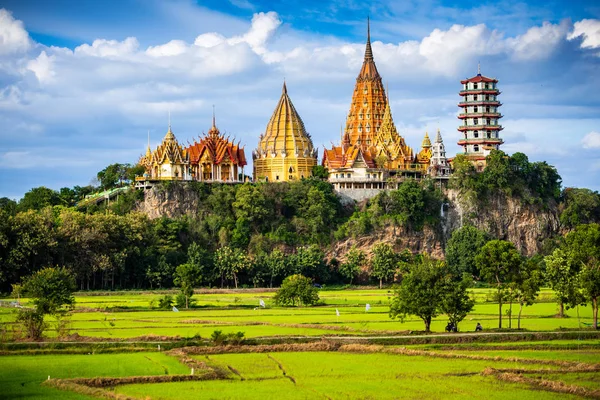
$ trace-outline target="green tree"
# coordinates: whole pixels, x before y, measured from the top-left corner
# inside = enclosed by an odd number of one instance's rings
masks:
[[[328,169],[322,166],[318,165],[312,167],[312,176],[318,179],[327,180],[327,179],[329,175]]]
[[[488,240],[487,234],[471,225],[466,225],[453,232],[446,246],[446,261],[450,270],[455,276],[460,278],[465,273],[469,273],[472,277],[479,278],[479,271],[475,259],[479,251],[485,244]]]
[[[102,170],[97,173],[97,178],[100,183],[101,188],[105,190],[114,188],[123,184],[123,182],[127,180],[127,171],[130,165],[126,164],[122,164],[116,163],[108,166]]]
[[[360,273],[361,269],[366,263],[366,254],[355,246],[353,246],[348,252],[346,256],[346,261],[339,266],[339,273],[345,278],[349,279],[349,284],[352,284],[353,279]]]
[[[600,221],[600,194],[589,189],[567,188],[563,192],[564,208],[560,215],[560,220],[563,225],[568,228],[573,228],[578,225],[592,223]]]
[[[554,292],[559,306],[559,314],[560,318],[564,318],[564,312],[565,306],[568,308],[574,307],[582,302],[579,298],[579,293],[577,289],[578,282],[577,277],[577,271],[572,267],[571,262],[563,249],[555,249],[553,253],[544,258],[545,264],[545,279]]]
[[[54,190],[44,187],[38,187],[32,189],[26,193],[23,198],[19,201],[18,208],[20,211],[35,210],[40,210],[48,206],[52,206],[64,204],[59,195],[59,193]]]
[[[382,283],[384,279],[386,280],[393,279],[398,267],[398,258],[391,245],[384,243],[378,243],[373,247],[371,260],[370,263],[371,275],[379,280],[379,287],[382,288]]]
[[[185,306],[187,310],[189,307],[189,300],[193,295],[194,291],[194,287],[200,282],[201,278],[201,269],[197,264],[188,263],[179,265],[176,269],[174,283],[181,288],[181,292],[185,297]]]
[[[42,268],[41,269],[25,279],[23,283],[23,291],[32,298],[37,310],[43,314],[55,314],[64,306],[72,306],[75,300],[72,293],[76,290],[76,286],[74,278],[71,272],[64,268]]]
[[[402,323],[407,315],[414,315],[422,319],[424,323],[426,332],[430,332],[430,327],[432,319],[438,315],[442,303],[444,288],[444,272],[443,263],[430,259],[425,255],[420,262],[413,265],[409,272],[404,275],[401,284],[396,290],[393,298],[390,304],[390,317],[393,318],[399,317]]]
[[[449,322],[458,328],[458,324],[473,310],[475,304],[474,300],[470,298],[467,290],[471,282],[471,278],[467,276],[463,280],[458,280],[450,275],[446,275],[443,279],[441,291],[442,289],[441,299],[439,309],[441,312],[447,315]]]
[[[266,265],[267,269],[269,273],[270,280],[269,287],[273,288],[273,283],[275,279],[283,273],[286,269],[286,257],[284,253],[279,249],[275,249],[264,257],[263,261]]]
[[[579,281],[584,294],[587,299],[591,301],[593,314],[593,325],[595,329],[598,329],[598,299],[600,296],[600,265],[596,264],[585,264],[579,275]]]
[[[285,278],[280,288],[274,296],[273,299],[276,304],[283,306],[307,305],[308,306],[316,304],[319,300],[318,291],[313,285],[311,279],[299,274],[295,274]]]
[[[397,217],[401,224],[416,230],[422,229],[425,217],[425,199],[424,192],[419,183],[414,180],[408,180],[401,183],[397,190],[391,192],[391,196],[396,204],[395,208],[397,213]]]
[[[224,246],[216,251],[214,261],[216,267],[221,274],[222,278],[221,283],[222,288],[224,279],[233,279],[236,290],[238,287],[238,273],[248,266],[248,260],[242,251],[238,249],[234,249],[228,246]]]
[[[543,281],[542,277],[542,273],[540,269],[538,260],[535,258],[530,258],[523,263],[520,272],[514,276],[514,280],[510,283],[515,299],[519,305],[518,322],[517,329],[521,329],[521,319],[523,308],[523,306],[532,306],[539,293],[539,291]]]
[[[488,242],[482,247],[475,260],[480,270],[482,278],[488,283],[496,286],[499,308],[499,328],[502,328],[502,315],[503,297],[508,283],[511,282],[515,275],[520,270],[523,261],[521,256],[513,244],[509,242],[501,240],[493,240]]]

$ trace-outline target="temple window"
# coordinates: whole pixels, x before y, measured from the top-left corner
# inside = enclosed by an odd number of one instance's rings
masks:
[[[473,146],[474,152],[478,152],[479,150],[479,145],[475,145]]]
[[[474,118],[473,123],[475,124],[473,125],[478,125],[478,118]]]
[[[336,174],[336,179],[339,178],[339,174]]]
[[[478,96],[476,95],[474,95],[473,98],[474,101],[477,101],[478,100]]]
[[[347,175],[347,178],[351,178],[351,174],[349,172]]]
[[[487,121],[487,125],[491,125],[491,119],[489,118],[487,118],[486,123]]]
[[[367,94],[368,92],[368,90],[366,86],[365,86],[363,90],[363,94]]]
[[[476,83],[474,83],[473,86],[474,89],[478,89],[478,84]]]
[[[366,113],[368,114],[366,115],[367,119],[370,119],[370,113]]]
[[[486,112],[489,113],[491,112],[491,110],[490,106],[487,106],[486,108]]]
[[[363,118],[363,114],[361,114],[363,113],[359,114],[359,119],[362,120]]]
[[[359,123],[358,130],[359,133],[362,132],[362,125],[360,124]]]
[[[492,137],[491,132],[489,129],[487,132],[487,138],[491,138]]]
[[[276,178],[276,180],[279,180],[279,175],[277,175]]]
[[[370,126],[368,123],[366,127],[366,132],[370,132]]]
[[[479,132],[478,131],[474,131],[474,136],[473,134],[474,138],[478,138],[479,136]]]
[[[473,108],[473,112],[477,113],[478,111],[478,107],[476,106]]]

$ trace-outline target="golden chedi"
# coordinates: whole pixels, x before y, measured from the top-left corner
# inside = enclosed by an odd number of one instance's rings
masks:
[[[254,181],[261,181],[276,182],[297,180],[311,176],[313,167],[317,165],[317,151],[314,147],[310,136],[306,131],[304,124],[288,95],[286,85],[284,81],[281,97],[270,120],[267,125],[265,132],[261,134],[257,149],[253,151]]]
[[[415,162],[421,169],[425,170],[429,167],[430,161],[432,157],[432,145],[429,137],[427,131],[422,142],[422,143],[420,152],[416,155]]]

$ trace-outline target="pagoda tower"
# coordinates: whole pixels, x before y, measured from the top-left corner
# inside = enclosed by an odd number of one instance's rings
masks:
[[[287,88],[284,82],[281,96],[273,114],[267,125],[265,133],[261,135],[257,148],[253,152],[254,180],[263,180],[274,182],[297,180],[311,176],[313,167],[317,165],[318,155],[310,136],[306,131],[304,124],[288,95]]]
[[[145,156],[140,160],[140,164],[145,165],[147,174],[145,179],[152,180],[190,180],[189,167],[189,156],[185,149],[179,144],[173,132],[169,123],[168,131],[163,139],[161,144],[157,147],[155,151],[150,152],[149,145]]]
[[[432,153],[428,172],[430,176],[434,177],[443,178],[448,178],[450,174],[450,166],[446,156],[445,146],[444,146],[440,131],[439,129],[438,129],[435,141],[432,146]]]
[[[498,79],[486,77],[481,74],[480,67],[478,67],[478,74],[474,77],[461,81],[463,87],[459,94],[463,98],[458,105],[462,110],[458,117],[462,122],[458,129],[463,134],[458,144],[464,148],[464,153],[475,165],[478,170],[482,170],[485,166],[485,158],[491,150],[498,149],[503,142],[498,133],[503,129],[498,120],[502,117],[499,111],[501,104],[497,99],[500,92],[497,88]]]
[[[379,74],[374,61],[370,38],[370,23],[368,19],[366,46],[363,63],[356,81],[349,112],[347,118],[345,130],[349,135],[351,145],[358,145],[366,148],[366,147],[374,144],[376,135],[382,126],[387,100],[381,76]]]

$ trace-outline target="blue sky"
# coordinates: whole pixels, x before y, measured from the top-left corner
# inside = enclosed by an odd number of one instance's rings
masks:
[[[459,153],[457,107],[460,80],[476,74],[478,60],[484,75],[499,78],[502,99],[504,151],[523,151],[534,161],[544,160],[557,167],[565,185],[600,189],[600,4],[596,1],[475,2],[417,1],[318,1],[192,0],[52,1],[4,0],[0,5],[0,126],[0,196],[19,198],[34,186],[57,188],[92,183],[97,172],[112,162],[134,163],[144,151],[149,130],[153,148],[165,135],[169,109],[174,131],[180,142],[190,141],[209,128],[214,103],[219,128],[244,143],[248,160],[277,102],[285,77],[290,95],[322,156],[322,147],[338,141],[340,125],[344,122],[364,51],[366,16],[370,15],[374,57],[380,72],[388,85],[394,121],[409,145],[417,149],[425,132],[440,128],[449,154]]]

